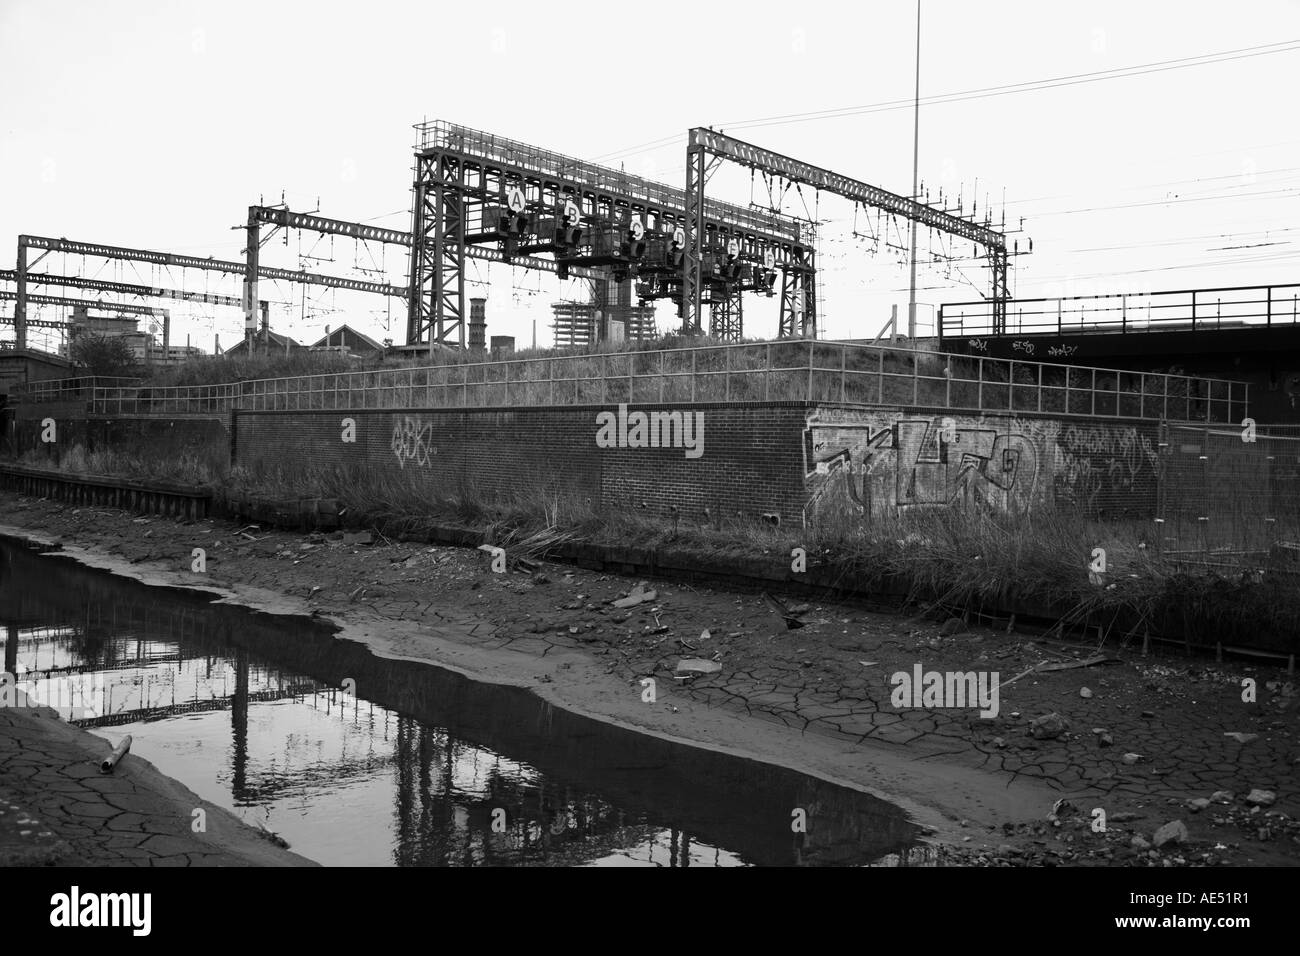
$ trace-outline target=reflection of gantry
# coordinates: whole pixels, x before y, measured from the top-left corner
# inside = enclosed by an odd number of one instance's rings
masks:
[[[506,262],[530,266],[521,256],[550,253],[561,279],[585,266],[619,282],[635,278],[637,297],[643,301],[667,298],[680,302],[686,240],[687,195],[681,190],[617,170],[442,121],[420,125],[416,159],[408,344],[426,341],[465,347],[465,260],[471,249],[496,248]],[[700,255],[706,266],[699,271],[699,299],[724,309],[742,291],[774,292],[778,270],[804,287],[811,287],[814,268],[808,228],[791,218],[711,200],[699,209]]]

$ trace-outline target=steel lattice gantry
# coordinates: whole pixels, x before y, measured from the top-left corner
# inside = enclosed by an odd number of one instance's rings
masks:
[[[87,255],[109,259],[149,262],[153,264],[247,276],[247,264],[171,253],[20,234],[18,242],[17,267],[15,271],[16,288],[14,317],[16,346],[20,348],[25,344],[27,290],[29,268],[50,252]],[[257,271],[259,277],[395,296],[405,298],[407,294],[406,288],[382,283],[275,268],[260,267]],[[246,288],[243,303],[247,312],[257,300],[255,290]],[[40,257],[31,263],[27,261],[28,249],[44,249]]]
[[[25,272],[22,277],[23,285],[57,285],[144,299],[165,299],[206,303],[225,306],[240,307],[244,304],[242,299],[236,297],[81,277],[42,273]],[[24,292],[25,303],[66,307],[115,311],[163,317],[164,321],[164,349],[170,344],[170,312],[165,309],[122,303],[97,300],[38,295]],[[73,323],[37,321],[24,318],[24,325],[53,328],[71,328]],[[0,270],[0,281],[18,283],[20,274],[15,270]],[[19,293],[0,290],[0,299],[17,301]],[[269,304],[262,300],[260,307],[264,324],[268,314]],[[17,320],[0,315],[0,324]]]
[[[245,271],[246,299],[252,294],[247,290],[257,275],[266,275],[266,270],[258,263],[258,251],[263,241],[259,226],[264,223],[283,228],[318,232],[323,235],[339,235],[365,241],[372,241],[411,248],[413,244],[412,233],[307,214],[297,213],[282,207],[259,206],[250,206],[248,217]],[[513,264],[527,268],[555,273],[561,268],[555,262],[526,255],[514,257]],[[505,261],[505,254],[498,249],[487,247],[467,247],[464,253],[473,258],[499,262]],[[580,266],[571,266],[570,273],[578,277],[595,278],[599,273]],[[413,341],[408,334],[408,342]]]
[[[675,299],[681,311],[688,195],[678,188],[515,141],[440,121],[416,126],[420,136],[415,159],[408,345],[425,341],[465,347],[465,260],[491,250],[503,261],[532,268],[545,261],[562,279],[586,269],[588,276],[635,282],[640,301]],[[801,282],[812,284],[812,250],[799,223],[791,218],[715,201],[700,202],[697,217],[703,237],[695,271],[702,300],[713,304],[727,319],[713,323],[737,339],[741,333],[740,310],[732,306],[743,291],[774,293],[777,270],[799,275]],[[698,320],[687,330],[700,332]],[[544,252],[551,260],[532,258]]]
[[[705,184],[714,164],[728,160],[781,178],[792,184],[805,184],[867,206],[878,208],[984,246],[991,270],[994,323],[997,328],[1005,328],[1008,258],[1005,236],[991,228],[851,178],[791,158],[704,128],[693,128],[687,148],[686,200],[687,206],[685,254],[682,269],[684,328],[699,327],[703,305],[708,301],[710,230],[706,215]],[[812,253],[809,249],[807,270],[787,270],[782,287],[780,335],[816,336],[816,300],[813,282]]]
[[[156,307],[126,303],[109,303],[97,300],[75,298],[28,293],[26,298],[29,304],[40,305],[49,305],[69,309],[78,308],[114,311],[130,314],[164,318],[165,323],[170,317],[168,310]],[[73,328],[74,323],[70,321],[57,321],[34,319],[28,318],[25,323],[29,327],[63,329]],[[17,299],[17,292],[10,290],[0,289],[0,300],[13,301]],[[13,321],[12,318],[0,314],[0,324]]]

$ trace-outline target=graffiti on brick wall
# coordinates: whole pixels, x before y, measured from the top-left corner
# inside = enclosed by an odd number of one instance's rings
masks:
[[[880,514],[887,510],[970,506],[997,511],[1028,509],[1039,492],[1040,445],[1016,423],[904,414],[893,416],[875,414],[859,420],[810,421],[805,429],[806,477],[816,511],[835,502],[866,514]]]
[[[1086,513],[1126,511],[1141,512],[1153,510],[1162,459],[1154,429],[1117,422],[1076,422],[997,416],[929,416],[902,411],[820,412],[811,416],[805,427],[805,477],[811,513],[856,513],[879,516],[913,509],[971,507],[994,512],[1013,512],[1058,507]]]
[[[1101,496],[1107,496],[1110,507],[1124,507],[1154,488],[1158,478],[1161,461],[1157,442],[1134,426],[1104,423],[1071,423],[1060,427],[1057,439],[1061,461],[1053,479],[1056,502],[1088,510],[1099,509]]]
[[[433,426],[432,422],[425,423],[420,416],[404,415],[398,417],[394,423],[391,442],[391,448],[400,467],[404,469],[408,464],[427,466],[437,451],[431,441]]]

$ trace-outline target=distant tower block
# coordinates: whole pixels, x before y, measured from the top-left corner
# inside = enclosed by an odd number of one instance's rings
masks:
[[[554,340],[556,348],[583,348],[603,341],[616,340],[644,341],[657,337],[654,306],[632,305],[633,285],[631,281],[602,280],[593,283],[593,302],[564,301],[552,303]],[[612,322],[621,327],[621,337],[615,338]]]
[[[491,350],[491,354],[494,359],[503,358],[513,354],[515,350],[515,336],[492,336],[490,340]]]
[[[482,298],[471,298],[470,303],[470,321],[469,326],[468,349],[481,352],[486,348],[486,325],[485,306],[486,300]]]
[[[596,339],[597,307],[594,303],[564,301],[553,303],[552,308],[554,317],[553,328],[555,346],[560,348],[589,346]]]

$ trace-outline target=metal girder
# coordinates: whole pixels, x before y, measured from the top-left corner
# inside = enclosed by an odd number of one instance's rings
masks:
[[[700,191],[696,203],[703,207],[703,172],[710,157],[725,159],[861,203],[903,216],[910,221],[943,231],[985,247],[993,273],[994,322],[1005,323],[1008,257],[1005,236],[991,228],[882,189],[708,129],[692,128],[687,149],[687,192]],[[809,250],[807,272],[783,271],[780,336],[816,336],[817,321],[813,253]],[[687,263],[684,267],[684,331],[699,319],[701,284]],[[687,248],[700,250],[699,227],[687,220]]]
[[[466,247],[465,234],[464,163],[456,154],[433,152],[418,156],[413,220],[410,291],[407,337],[407,345],[427,341],[431,353],[437,345],[447,345],[450,338],[463,349],[465,345],[464,263]]]
[[[105,258],[148,262],[161,265],[218,272],[233,275],[243,275],[246,271],[246,263],[187,256],[170,253],[36,236],[19,236],[20,245],[72,254],[92,255]],[[258,277],[406,298],[407,292],[405,288],[382,283],[290,270],[259,266]]]
[[[808,254],[801,225],[793,218],[715,201],[617,170],[440,121],[416,127],[423,133],[416,153],[408,342],[423,342],[430,327],[434,336],[455,344],[453,332],[464,307],[462,295],[448,278],[463,270],[465,257],[483,257],[536,268],[517,254],[520,249],[555,251],[560,257],[548,271],[581,277],[657,276],[658,295],[684,298],[678,309],[686,314],[692,302],[720,294],[729,279],[705,269],[706,256],[735,242],[740,250],[731,258],[752,265],[773,263],[792,269],[806,268]],[[693,215],[700,238],[692,261],[697,292],[689,297],[671,287],[687,264],[684,221]],[[690,319],[699,331],[702,307]],[[456,182],[449,187],[448,169],[456,169]],[[562,239],[572,228],[578,237]],[[434,280],[439,267],[444,278]]]
[[[808,273],[786,270],[782,275],[778,336],[782,338],[801,337],[816,338],[815,287],[810,280],[812,276]]]
[[[417,124],[422,136],[416,155],[429,151],[453,152],[479,163],[501,169],[539,186],[549,185],[585,201],[598,197],[640,211],[681,214],[685,207],[685,197],[680,189],[616,169],[557,153],[528,144],[443,121]],[[710,199],[705,210],[706,217],[719,224],[732,224],[740,231],[764,234],[787,242],[799,240],[799,223],[790,217]]]
[[[288,228],[293,228],[411,247],[413,241],[411,232],[376,227],[311,215],[295,213],[289,210],[271,207],[255,207],[258,220]],[[558,262],[525,255],[511,257],[508,261],[511,265],[555,274],[559,268]],[[497,248],[468,246],[465,253],[469,257],[494,262],[507,262],[505,254]],[[570,275],[580,278],[601,278],[604,274],[597,270],[571,264],[567,269]]]
[[[743,291],[737,288],[728,290],[721,298],[715,299],[710,308],[710,335],[721,340],[739,342],[743,337]]]
[[[88,309],[116,311],[142,315],[165,317],[169,314],[168,310],[156,307],[132,304],[106,303],[94,300],[35,294],[29,294],[25,297],[29,303],[39,305],[49,305],[68,308],[81,307]],[[26,323],[29,327],[68,328],[74,325],[69,321],[59,321],[27,319]],[[8,290],[0,290],[0,300],[15,300],[18,293]],[[0,313],[0,325],[13,324],[15,320],[12,316]]]
[[[702,148],[688,148],[685,197],[685,219],[684,226],[686,239],[684,256],[681,309],[683,335],[701,334],[703,301],[703,240],[704,226],[703,215],[706,155]]]
[[[80,277],[28,272],[26,276],[27,283],[37,285],[60,285],[144,298],[160,298],[238,307],[243,304],[242,298],[207,293],[193,292]],[[16,281],[18,273],[14,270],[0,270],[0,281]],[[111,303],[96,303],[101,308],[118,307]]]
[[[919,224],[929,226],[990,248],[1006,249],[1005,236],[991,228],[954,216],[932,207],[857,180],[783,155],[708,129],[696,127],[691,130],[688,149],[702,149],[715,156],[721,156],[746,166],[776,174],[792,182],[811,185],[815,188],[900,215]]]
[[[517,255],[507,258],[504,252],[498,248],[479,246],[467,246],[465,252],[467,257],[508,264],[514,266],[553,273],[558,273],[561,264],[554,261],[523,255]],[[566,270],[570,277],[588,279],[602,279],[606,277],[603,270],[579,265],[566,265]]]
[[[1009,296],[1008,281],[1008,256],[1005,247],[998,249],[990,249],[988,256],[992,275],[992,316],[993,334],[1002,334],[1006,327],[1007,304]]]
[[[258,221],[278,225],[285,228],[308,230],[324,234],[339,235],[364,240],[407,246],[411,245],[411,234],[402,231],[293,212],[285,208],[276,207],[254,206],[249,208]]]

